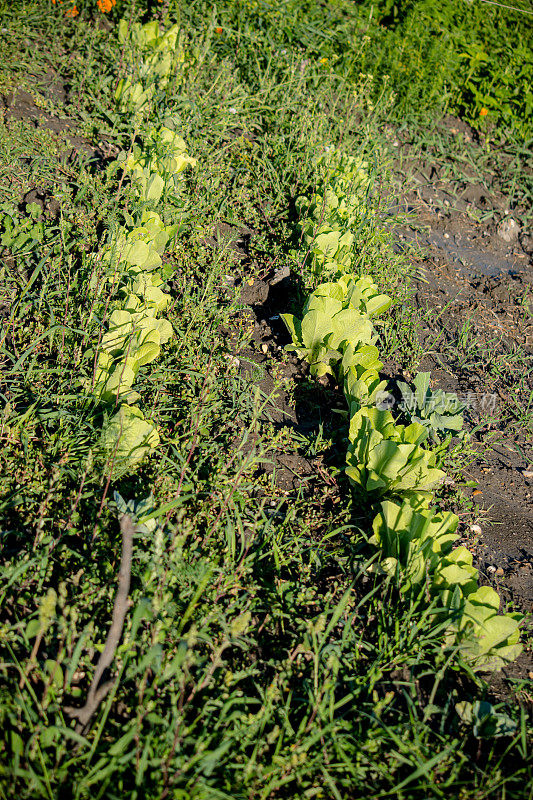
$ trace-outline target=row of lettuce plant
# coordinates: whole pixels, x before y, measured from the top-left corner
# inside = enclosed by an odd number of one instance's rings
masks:
[[[304,220],[300,224],[308,269],[315,279],[327,278],[309,296],[300,319],[290,314],[282,315],[294,343],[287,347],[309,363],[312,376],[331,375],[342,389],[348,406],[349,428],[345,471],[353,490],[375,513],[371,543],[381,550],[380,571],[396,578],[402,593],[425,597],[431,603],[436,622],[443,623],[446,644],[454,646],[473,670],[495,670],[517,657],[521,650],[519,627],[522,616],[516,613],[499,614],[500,598],[492,588],[479,585],[472,554],[463,546],[453,546],[457,541],[458,516],[431,507],[436,487],[445,477],[428,442],[428,427],[416,422],[402,426],[382,402],[387,383],[379,377],[383,366],[376,346],[377,334],[372,319],[388,310],[392,300],[379,292],[371,277],[352,275],[354,235],[367,199],[368,181],[364,161],[331,149],[319,159],[327,173],[322,189],[297,203]]]
[[[116,477],[132,470],[160,441],[155,423],[146,418],[137,404],[141,397],[134,387],[139,369],[160,357],[161,349],[173,336],[172,324],[162,316],[172,299],[164,289],[173,269],[162,261],[162,254],[175,239],[179,224],[165,224],[160,215],[169,198],[175,199],[186,168],[196,160],[187,155],[185,142],[178,132],[178,118],[166,115],[160,124],[149,128],[140,141],[137,133],[129,153],[121,153],[109,169],[131,183],[137,206],[136,218],[123,210],[125,222],[114,231],[99,257],[104,267],[105,278],[99,280],[98,292],[105,288],[112,296],[111,309],[106,323],[107,327],[98,344],[93,376],[86,388],[104,407],[115,410],[104,426],[101,439],[102,450],[107,457],[109,471]],[[183,61],[179,46],[177,25],[162,33],[157,22],[129,25],[123,20],[119,26],[119,36],[127,53],[128,75],[120,80],[115,95],[119,110],[131,117],[136,131],[142,127],[142,118],[158,104],[164,108],[165,93],[170,77],[176,75]]]

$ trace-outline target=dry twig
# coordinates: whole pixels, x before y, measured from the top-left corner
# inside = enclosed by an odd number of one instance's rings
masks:
[[[69,716],[78,720],[76,731],[80,733],[85,730],[98,707],[115,683],[114,679],[100,684],[104,673],[111,665],[121,638],[128,605],[128,596],[130,587],[133,544],[133,538],[135,531],[135,527],[130,516],[124,514],[120,519],[120,526],[122,537],[122,550],[120,568],[118,578],[118,586],[114,604],[111,624],[104,649],[99,658],[85,705],[79,709],[67,706],[64,710]]]

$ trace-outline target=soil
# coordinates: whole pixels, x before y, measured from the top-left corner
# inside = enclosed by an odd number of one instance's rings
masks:
[[[416,184],[399,199],[411,219],[397,230],[397,247],[402,250],[415,241],[424,254],[416,258],[415,302],[424,318],[420,336],[426,351],[419,368],[431,371],[435,385],[462,396],[469,404],[465,426],[471,429],[485,418],[507,417],[508,423],[492,422],[493,442],[487,446],[486,436],[482,456],[465,471],[478,484],[473,497],[485,513],[480,523],[481,533],[467,543],[474,551],[481,574],[497,586],[503,598],[529,614],[533,609],[533,474],[530,467],[533,462],[531,430],[519,425],[509,426],[508,408],[519,398],[525,408],[533,390],[533,376],[523,374],[533,367],[533,239],[521,223],[525,209],[511,208],[507,199],[491,187],[491,175],[481,187],[443,179],[442,165],[408,164]],[[459,364],[454,343],[466,324],[474,336],[469,362]],[[442,123],[471,139],[474,132],[458,120],[449,117]],[[516,369],[491,369],[499,361],[512,365],[513,353],[523,352]],[[488,209],[494,213],[489,222],[478,221]]]
[[[76,133],[78,121],[59,113],[68,100],[68,89],[62,80],[51,72],[36,82],[35,89],[30,92],[15,86],[8,92],[0,95],[0,110],[8,127],[11,120],[17,121],[24,120],[31,123],[35,129],[46,129],[56,135],[66,151],[61,156],[69,163],[81,156],[101,166],[103,161],[110,155],[106,151],[106,143],[100,143],[96,148],[90,140]],[[55,113],[50,112],[47,108],[52,108]]]

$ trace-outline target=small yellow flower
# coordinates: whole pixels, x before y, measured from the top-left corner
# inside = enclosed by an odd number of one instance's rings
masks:
[[[325,65],[328,63],[329,59],[326,57],[324,57],[319,60],[319,62],[320,64]]]

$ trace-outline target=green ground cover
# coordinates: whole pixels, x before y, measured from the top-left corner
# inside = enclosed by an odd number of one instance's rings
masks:
[[[392,225],[380,214],[391,192],[389,125],[411,125],[420,148],[434,146],[426,121],[450,109],[493,129],[494,149],[505,136],[502,181],[522,203],[529,190],[524,175],[529,125],[527,22],[475,4],[445,4],[436,16],[431,4],[261,3],[118,5],[106,16],[86,3],[74,17],[57,5],[25,3],[4,6],[0,92],[27,91],[45,113],[67,117],[72,128],[58,132],[4,114],[2,136],[1,397],[0,511],[2,518],[0,665],[0,790],[5,797],[341,798],[523,797],[531,788],[526,678],[515,683],[512,700],[492,705],[484,676],[447,633],[449,618],[424,581],[405,591],[401,570],[379,568],[374,507],[352,489],[344,470],[349,435],[346,415],[330,413],[340,394],[302,372],[289,372],[286,352],[271,348],[266,366],[254,362],[253,322],[233,281],[246,283],[289,265],[295,278],[284,310],[299,315],[321,274],[306,253],[303,196],[311,197],[329,176],[317,159],[327,145],[365,160],[364,187],[351,230],[349,270],[369,276],[395,303],[376,328],[382,358],[391,351],[415,367],[416,333],[408,318],[410,264],[391,248]],[[89,718],[80,718],[116,611],[117,574],[129,559],[131,578],[120,637]],[[288,489],[264,465],[301,452],[317,457],[324,481],[301,480]],[[310,433],[275,423],[274,408],[282,391],[323,417]],[[218,223],[254,230],[249,261],[236,261],[230,245],[213,250],[205,243]],[[143,17],[177,25],[177,37],[156,52],[133,22]],[[444,447],[437,463],[461,481],[458,453]],[[75,136],[100,147],[98,156],[70,147]],[[442,512],[458,500],[442,489],[435,500]],[[272,388],[261,389],[266,370],[277,376]],[[445,53],[447,67],[437,81],[435,67]],[[69,88],[65,96],[53,90],[55,80]],[[183,153],[195,160],[181,171]]]

